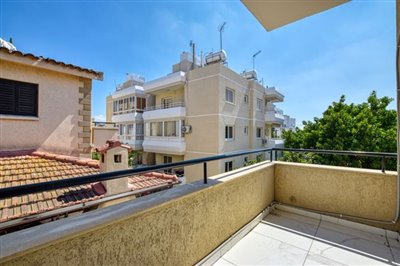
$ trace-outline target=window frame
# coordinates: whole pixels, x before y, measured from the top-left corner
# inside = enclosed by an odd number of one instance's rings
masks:
[[[244,103],[248,104],[249,103],[249,99],[248,94],[245,94],[244,97]]]
[[[234,166],[234,161],[232,160],[230,161],[226,161],[225,164],[225,172],[228,172],[233,170]]]
[[[262,137],[262,128],[261,127],[257,127],[256,130],[256,139],[261,139]]]
[[[234,89],[227,87],[225,89],[225,102],[231,104],[235,105],[235,93]],[[231,92],[232,94],[232,101],[229,101],[228,98],[228,92]]]
[[[248,133],[248,126],[244,126],[244,135],[246,135],[247,137]]]
[[[225,132],[224,138],[225,136],[225,141],[233,141],[235,136],[234,130],[234,126],[232,125],[225,125],[225,130],[224,134]],[[229,132],[229,128],[231,128],[231,132]],[[228,133],[231,133],[231,137],[229,137],[230,134]]]
[[[12,100],[8,102],[4,100],[3,104],[5,105],[4,109],[7,109],[6,105],[12,102],[13,110],[8,110],[0,111],[0,116],[4,115],[5,116],[31,117],[39,118],[39,84],[19,81],[15,80],[0,78],[0,90],[4,86],[4,92],[7,88],[12,90]],[[27,94],[29,89],[29,94],[32,94],[32,98],[29,96],[29,105],[23,104],[21,101],[25,99],[21,98],[21,91],[25,90]],[[32,112],[22,111],[21,109],[23,106],[32,109]],[[7,106],[10,108],[11,109],[11,106]]]

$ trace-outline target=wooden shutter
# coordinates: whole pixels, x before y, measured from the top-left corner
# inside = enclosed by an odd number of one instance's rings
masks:
[[[16,90],[15,89],[15,83],[12,81],[4,79],[0,79],[0,114],[14,114],[16,109],[15,102],[16,95],[15,94]]]
[[[37,116],[38,112],[38,85],[30,83],[16,81],[4,79],[0,79],[0,114],[20,115],[25,116]]]

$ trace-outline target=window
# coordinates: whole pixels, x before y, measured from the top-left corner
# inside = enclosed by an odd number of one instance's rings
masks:
[[[114,162],[117,163],[121,163],[122,162],[122,158],[121,154],[118,154],[114,155]]]
[[[171,163],[172,163],[172,157],[170,156],[164,156],[163,160],[164,158],[164,164]]]
[[[247,105],[248,101],[248,96],[246,93],[244,96],[244,103],[246,103]]]
[[[228,140],[233,140],[234,136],[234,133],[233,126],[226,126],[225,129],[225,139]]]
[[[248,135],[248,126],[245,126],[244,129],[244,134],[247,135]]]
[[[161,99],[161,103],[163,108],[168,108],[172,107],[172,105],[173,101],[171,97],[167,97],[169,98],[163,98]]]
[[[124,110],[128,110],[128,98],[124,98],[126,99],[123,99],[124,105]]]
[[[228,172],[233,170],[233,161],[227,161],[229,162],[225,162],[225,172]]]
[[[104,163],[104,154],[101,154],[101,162]]]
[[[165,121],[164,124],[164,136],[177,136],[177,132],[176,127],[177,122],[175,121]]]
[[[225,93],[225,101],[230,103],[234,104],[234,91],[232,89],[228,88],[226,88]]]
[[[119,126],[119,135],[124,135],[125,133],[125,125],[121,124]]]
[[[150,136],[160,136],[164,135],[162,133],[162,122],[151,122],[150,125]]]
[[[142,124],[138,124],[140,123],[136,124],[136,135],[141,136],[143,136],[144,132],[144,125]]]
[[[142,110],[144,110],[146,107],[146,100],[145,98],[137,97],[137,109]]]
[[[118,110],[118,102],[117,101],[113,101],[113,113],[115,114]]]
[[[127,130],[126,134],[128,135],[132,135],[133,133],[133,124],[128,124],[127,126]]]
[[[134,97],[129,97],[128,108],[128,110],[133,110],[135,108],[134,101]]]
[[[256,138],[261,138],[261,132],[262,130],[259,126],[256,130]]]
[[[29,116],[38,116],[38,85],[30,83],[16,81],[4,79],[0,79],[0,114],[12,115]]]
[[[263,107],[263,101],[264,100],[257,98],[257,109],[258,111],[262,111]]]
[[[121,111],[123,110],[123,100],[122,99],[118,101],[118,110]]]

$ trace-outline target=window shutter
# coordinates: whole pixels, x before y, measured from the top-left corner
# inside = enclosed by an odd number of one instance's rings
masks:
[[[16,106],[15,101],[15,85],[12,81],[3,79],[0,79],[0,114],[11,114],[15,113]]]
[[[18,95],[17,100],[17,113],[21,115],[36,115],[36,108],[37,92],[37,88],[32,84],[26,84],[22,83],[24,84],[20,84],[17,91]]]
[[[33,116],[37,116],[38,108],[38,86],[39,85],[35,84],[4,79],[0,79],[0,114],[17,115]]]

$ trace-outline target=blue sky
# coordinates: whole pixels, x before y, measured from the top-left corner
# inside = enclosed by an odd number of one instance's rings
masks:
[[[140,73],[148,80],[170,73],[172,64],[178,62],[181,51],[189,49],[190,39],[195,42],[198,51],[209,52],[219,50],[219,35],[216,28],[224,21],[228,22],[223,37],[224,48],[227,52],[229,67],[238,72],[252,68],[252,53],[262,50],[256,61],[256,70],[267,86],[276,86],[285,96],[285,102],[278,104],[287,114],[297,118],[297,124],[320,116],[330,103],[339,99],[342,94],[346,95],[348,102],[363,102],[374,88],[380,96],[395,97],[395,1],[354,1],[270,32],[266,31],[239,1],[89,1],[4,1],[0,1],[0,37],[7,40],[12,37],[17,48],[22,51],[105,72],[104,82],[93,81],[93,116],[99,118],[105,114],[105,97],[114,90],[115,84],[124,81],[126,72]],[[394,102],[390,107],[395,108]]]

